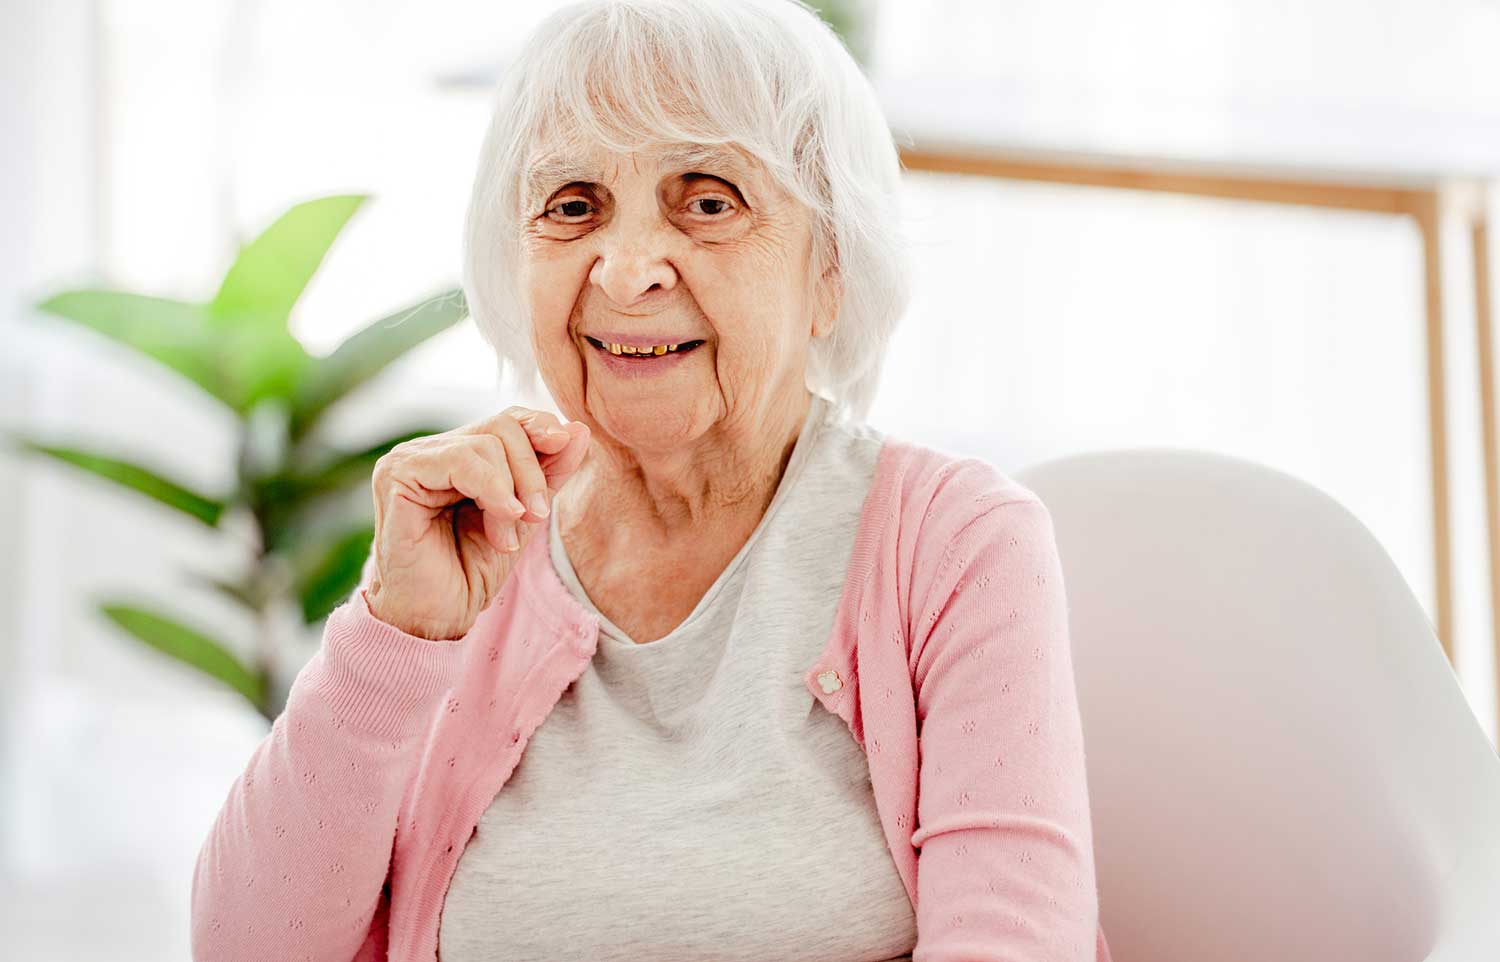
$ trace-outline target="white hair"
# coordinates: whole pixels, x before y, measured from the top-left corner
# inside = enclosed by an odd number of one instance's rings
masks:
[[[843,297],[830,333],[810,340],[806,387],[832,401],[839,414],[864,420],[873,401],[890,337],[909,300],[910,268],[901,222],[899,154],[872,86],[837,35],[811,8],[796,0],[580,0],[551,13],[536,26],[496,88],[493,113],[480,156],[464,227],[463,285],[470,317],[496,353],[502,380],[508,363],[522,388],[535,391],[538,374],[525,298],[516,283],[525,174],[534,151],[564,130],[568,145],[597,145],[627,155],[649,145],[728,144],[749,153],[812,214],[813,236],[809,281],[836,266]]]

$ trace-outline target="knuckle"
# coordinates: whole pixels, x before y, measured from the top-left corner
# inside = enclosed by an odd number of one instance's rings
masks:
[[[482,478],[495,478],[503,482],[510,473],[510,464],[504,444],[492,437],[488,440],[465,447],[469,460],[479,468]]]
[[[488,456],[489,445],[481,443],[465,445],[455,453],[455,460],[460,460],[470,464],[476,464],[483,469],[492,470],[498,467],[503,467],[504,463],[503,458],[499,464]]]
[[[401,457],[419,449],[431,441],[433,437],[441,437],[441,435],[412,438],[400,441],[391,447],[387,454],[389,456]]]
[[[503,440],[498,435],[486,433],[475,437],[475,445],[482,449],[481,455],[492,460],[505,460],[507,456],[507,450]]]
[[[489,428],[493,431],[499,431],[503,430],[525,432],[525,423],[529,421],[535,416],[535,412],[519,407],[512,407],[491,420]]]
[[[525,428],[515,422],[508,422],[500,427],[492,436],[501,447],[503,455],[518,463],[523,461],[527,453],[531,451],[531,445],[530,438]]]
[[[510,476],[509,464],[502,454],[498,459],[488,457],[476,447],[470,446],[464,449],[467,455],[467,461],[479,469],[479,482],[484,483],[491,480],[496,484],[503,486]]]
[[[414,439],[400,442],[393,446],[376,460],[373,470],[389,475],[421,450],[419,442],[424,439]]]

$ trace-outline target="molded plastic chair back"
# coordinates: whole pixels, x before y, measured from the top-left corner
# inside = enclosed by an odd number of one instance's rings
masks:
[[[1206,452],[1155,448],[1086,453],[1036,464],[1012,475],[1048,505],[1063,567],[1085,744],[1103,927],[1115,962],[1415,962],[1493,962],[1500,959],[1500,760],[1464,698],[1427,615],[1375,537],[1340,503],[1295,477],[1249,461]]]

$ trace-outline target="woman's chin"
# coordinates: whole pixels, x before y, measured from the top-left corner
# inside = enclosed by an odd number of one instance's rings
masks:
[[[595,400],[603,410],[594,413],[594,418],[612,443],[641,452],[666,452],[680,449],[696,436],[696,406],[677,398],[664,403],[661,399],[621,397],[621,392],[605,391],[608,401],[597,396]]]

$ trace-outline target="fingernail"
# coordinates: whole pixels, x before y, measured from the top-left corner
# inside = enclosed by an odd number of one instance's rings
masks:
[[[527,506],[533,514],[539,517],[544,517],[548,516],[549,511],[544,497],[541,492],[533,492],[527,497],[526,502]]]
[[[520,544],[515,525],[513,524],[505,529],[504,536],[504,541],[508,550],[515,550],[519,548]]]
[[[549,436],[565,439],[569,437],[569,432],[565,430],[557,428],[549,428],[546,433]]]

